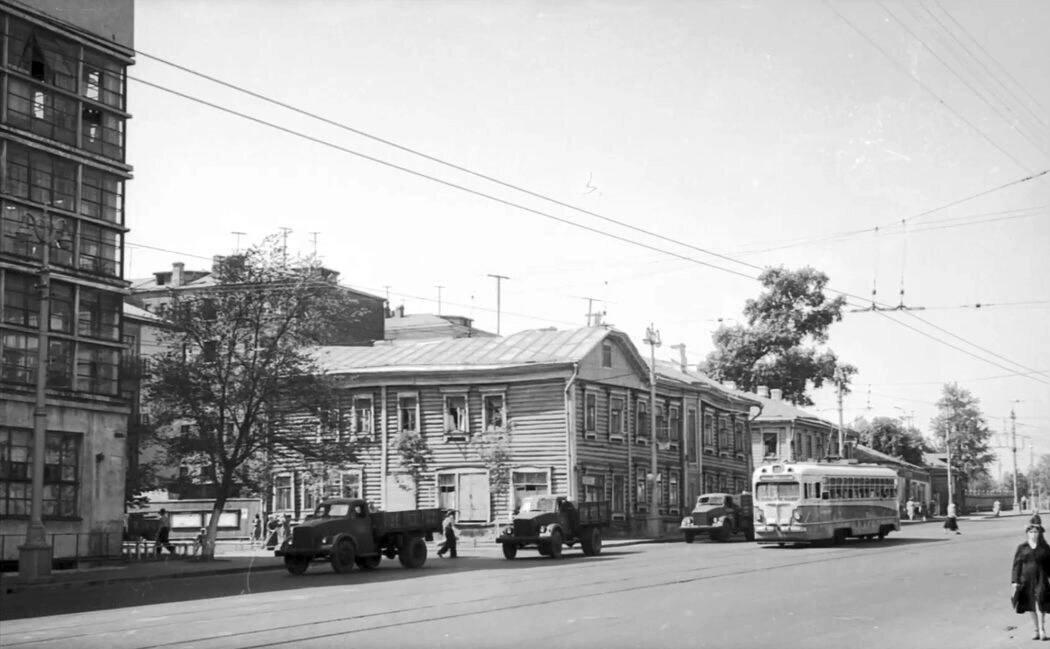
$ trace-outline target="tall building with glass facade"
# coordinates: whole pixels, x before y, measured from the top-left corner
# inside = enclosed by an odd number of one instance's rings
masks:
[[[15,2],[0,1],[2,35],[0,77],[0,325],[0,560],[14,560],[30,514],[33,421],[38,355],[46,353],[47,425],[42,518],[56,558],[119,553],[124,498],[125,444],[129,406],[120,381],[123,346],[122,297],[129,284],[123,279],[124,187],[132,172],[124,157],[127,114],[126,68],[133,63],[133,0],[22,0]],[[40,276],[47,246],[49,259],[50,290],[47,349],[40,349]]]

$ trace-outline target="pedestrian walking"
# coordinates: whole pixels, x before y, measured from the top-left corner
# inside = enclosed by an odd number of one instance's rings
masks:
[[[1020,504],[1021,510],[1023,513],[1027,508],[1028,501],[1026,496],[1021,496],[1020,500]]]
[[[917,503],[917,512],[919,517],[923,522],[927,521],[926,507],[924,502],[920,500]]]
[[[279,544],[279,532],[280,526],[277,515],[272,515],[267,524],[267,528],[268,532],[265,546],[268,550],[276,548]]]
[[[155,539],[154,552],[156,556],[160,557],[162,548],[167,548],[173,557],[176,553],[175,548],[170,542],[169,538],[170,532],[170,517],[165,508],[159,509],[159,527]]]
[[[1045,625],[1045,613],[1050,604],[1050,548],[1044,537],[1044,528],[1038,523],[1030,522],[1026,529],[1026,542],[1019,545],[1015,553],[1012,569],[1012,578],[1013,594],[1011,599],[1014,610],[1020,614],[1027,612],[1031,613],[1035,629],[1034,640],[1048,640]]]
[[[202,527],[194,540],[193,552],[194,556],[202,555],[207,536],[207,528]]]
[[[282,546],[285,541],[291,538],[291,514],[285,514],[281,520],[281,528],[280,543]]]
[[[909,498],[906,503],[906,508],[907,516],[909,520],[915,520],[916,504],[914,500]]]
[[[445,541],[439,548],[437,552],[437,556],[444,556],[444,552],[448,552],[450,558],[457,558],[457,541],[456,532],[454,527],[455,521],[455,510],[449,510],[446,515],[442,524]]]
[[[260,516],[258,513],[254,515],[252,530],[252,536],[251,540],[253,545],[256,543],[260,543],[264,540],[263,531],[263,524]]]
[[[948,532],[954,531],[957,534],[961,534],[958,527],[957,520],[957,512],[955,502],[949,502],[947,508],[947,517],[944,524],[944,529]]]
[[[1001,507],[1001,503],[998,499],[993,502],[993,517],[1000,517]]]

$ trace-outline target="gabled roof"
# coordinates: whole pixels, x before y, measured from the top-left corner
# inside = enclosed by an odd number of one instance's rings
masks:
[[[146,310],[123,301],[123,317],[154,323],[160,323],[164,322],[161,318]]]
[[[528,330],[504,337],[465,338],[379,343],[371,347],[328,346],[317,348],[316,357],[323,370],[329,373],[343,373],[413,371],[445,371],[461,369],[493,369],[522,366],[565,365],[580,361],[603,340],[611,336],[620,338],[636,356],[637,352],[624,333],[602,327],[589,327],[571,330],[558,330],[550,329]]]
[[[775,399],[758,395],[748,395],[762,405],[762,412],[755,420],[759,422],[780,421],[788,420],[793,421],[802,421],[812,424],[837,429],[837,425],[799,408],[789,402],[782,399]]]
[[[859,460],[864,456],[869,458],[873,461],[879,463],[885,463],[898,465],[917,470],[926,470],[921,467],[894,456],[879,451],[858,443],[855,447],[855,453]]]
[[[726,398],[744,402],[749,405],[759,405],[757,396],[746,392],[725,387],[721,383],[698,371],[682,370],[680,364],[668,361],[656,360],[657,376],[688,384],[710,392],[717,393]]]

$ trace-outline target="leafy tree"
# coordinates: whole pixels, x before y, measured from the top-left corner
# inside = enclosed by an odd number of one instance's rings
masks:
[[[807,382],[818,389],[827,381],[841,382],[845,387],[856,370],[852,365],[841,363],[833,351],[817,347],[827,341],[829,326],[841,319],[846,299],[842,296],[830,298],[824,292],[829,278],[823,273],[808,267],[796,270],[789,270],[780,267],[767,269],[758,277],[765,290],[757,299],[748,299],[743,310],[748,323],[719,327],[713,335],[714,351],[709,354],[702,370],[717,380],[733,380],[741,389],[753,390],[758,384],[781,388],[784,398],[798,405],[813,405],[807,393]]]
[[[156,437],[171,463],[192,463],[200,468],[201,478],[213,484],[215,497],[204,555],[211,558],[219,515],[228,499],[243,491],[256,492],[268,482],[270,461],[275,454],[310,462],[353,461],[354,446],[317,434],[318,426],[335,405],[332,386],[322,372],[311,349],[337,335],[337,326],[358,309],[313,259],[286,260],[283,250],[272,237],[241,255],[226,259],[215,274],[216,284],[205,292],[174,291],[171,303],[158,313],[169,325],[161,332],[160,341],[166,351],[154,358],[152,377],[146,389],[156,421],[167,429]]]
[[[989,446],[991,432],[987,426],[979,406],[979,400],[968,391],[954,383],[943,385],[942,395],[937,404],[940,412],[931,422],[931,428],[938,450],[943,452],[950,446],[951,463],[953,468],[962,472],[970,482],[976,481],[980,476],[987,475],[988,466],[996,459]]]
[[[1017,477],[1017,495],[1018,499],[1028,495],[1030,483],[1029,476],[1022,472],[1018,472]],[[1004,492],[1012,493],[1013,489],[1013,472],[1004,472],[1002,479],[998,486]],[[1036,484],[1041,483],[1037,474]]]
[[[898,419],[887,417],[876,417],[870,422],[862,418],[855,421],[852,427],[859,432],[861,443],[877,451],[896,457],[913,464],[922,465],[923,461],[922,455],[924,451],[928,450],[921,433],[916,429],[903,426]]]

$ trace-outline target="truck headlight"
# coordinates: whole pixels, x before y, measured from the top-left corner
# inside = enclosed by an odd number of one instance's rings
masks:
[[[503,529],[503,534],[508,536],[512,536],[513,534],[513,526],[508,526]]]
[[[712,520],[712,525],[716,526],[722,524],[724,517],[714,517]]]
[[[544,525],[539,528],[539,534],[542,535],[546,535],[548,532],[548,525]]]
[[[681,526],[683,527],[688,526],[692,524],[692,520],[690,517],[686,517],[682,519]]]
[[[328,545],[331,543],[332,539],[330,536],[326,536],[321,539],[322,546],[323,545]]]

